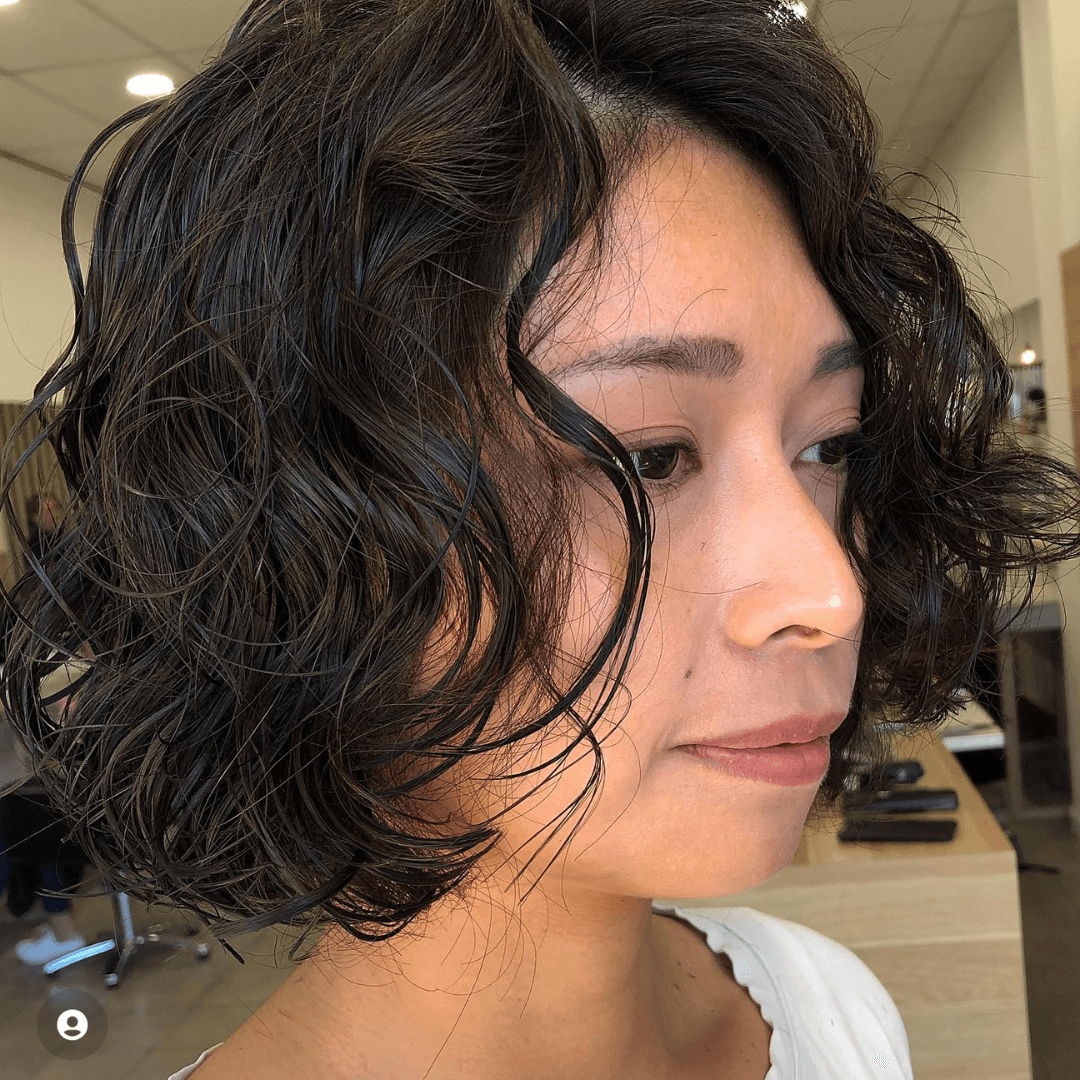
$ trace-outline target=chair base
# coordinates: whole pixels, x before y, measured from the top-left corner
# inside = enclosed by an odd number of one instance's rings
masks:
[[[164,927],[156,925],[143,932],[136,934],[132,923],[129,898],[123,892],[109,896],[114,910],[115,937],[87,945],[48,962],[40,968],[45,976],[52,976],[72,965],[99,955],[112,953],[104,979],[106,988],[114,988],[119,985],[129,961],[137,949],[149,945],[164,946],[174,950],[189,951],[202,961],[210,957],[210,945],[205,942],[194,942],[189,939],[198,932],[194,927],[188,927],[184,935],[166,932]]]

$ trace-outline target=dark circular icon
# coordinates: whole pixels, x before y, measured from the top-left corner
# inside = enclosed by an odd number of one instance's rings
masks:
[[[81,1060],[96,1052],[103,1044],[107,1036],[108,1024],[104,1008],[94,996],[87,992],[74,989],[65,989],[51,993],[39,1011],[37,1019],[37,1028],[40,1040],[46,1049],[56,1057],[67,1060]]]

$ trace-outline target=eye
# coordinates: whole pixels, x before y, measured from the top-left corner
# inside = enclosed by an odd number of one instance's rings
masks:
[[[801,452],[796,460],[801,463],[821,465],[833,469],[843,470],[862,442],[863,436],[859,428],[855,430],[831,437],[814,444]]]
[[[644,480],[666,480],[671,477],[677,467],[680,453],[685,452],[685,448],[679,444],[664,444],[630,451],[630,455],[637,466],[638,475]]]
[[[685,478],[677,475],[695,471],[692,463],[696,460],[696,448],[691,444],[680,441],[668,443],[661,443],[644,447],[627,447],[628,453],[635,464],[638,477],[652,489],[660,491],[678,486]],[[680,458],[684,461],[680,469]]]

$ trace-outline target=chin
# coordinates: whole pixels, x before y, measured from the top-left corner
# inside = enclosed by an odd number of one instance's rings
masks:
[[[679,843],[681,858],[670,858],[656,877],[653,897],[703,900],[724,897],[743,892],[763,884],[790,864],[797,850],[802,832],[803,817],[789,823],[773,820],[769,829],[762,831],[751,829],[741,832],[732,829],[730,844],[725,844],[712,830],[706,839],[699,830],[697,837],[703,846],[687,849],[685,837]]]
[[[769,853],[771,857],[752,864],[739,867],[734,873],[729,872],[718,878],[712,883],[702,883],[704,887],[695,893],[694,898],[702,899],[731,896],[754,888],[766,882],[790,863],[797,843],[781,857],[775,857],[777,853]]]

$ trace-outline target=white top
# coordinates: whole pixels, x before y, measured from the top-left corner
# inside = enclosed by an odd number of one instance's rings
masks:
[[[809,928],[744,907],[687,909],[664,903],[653,903],[654,911],[674,914],[705,934],[708,946],[730,958],[736,982],[746,988],[772,1029],[769,1070],[764,1080],[913,1080],[907,1036],[900,1014],[885,988],[862,960],[844,946]],[[173,1074],[168,1080],[186,1080],[217,1046],[205,1051],[194,1064]]]

